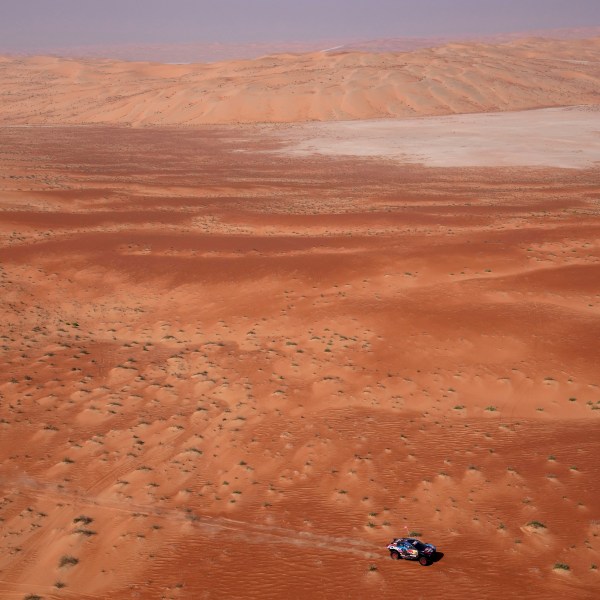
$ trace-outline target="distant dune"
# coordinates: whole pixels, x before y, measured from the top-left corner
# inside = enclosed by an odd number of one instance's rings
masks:
[[[233,61],[211,64],[173,65],[92,59],[75,60],[52,57],[0,58],[0,123],[7,125],[34,124],[80,124],[179,125],[346,120],[519,110],[543,107],[600,104],[600,37],[588,39],[553,40],[534,38],[496,45],[477,43],[457,43],[409,52],[376,53],[339,51],[279,55],[244,61]]]
[[[600,36],[600,27],[535,30],[489,35],[417,37],[411,36],[363,39],[333,38],[312,41],[242,42],[137,43],[117,44],[91,44],[76,46],[55,47],[51,46],[38,46],[26,52],[16,52],[22,56],[45,55],[74,58],[97,58],[117,60],[170,63],[208,63],[231,60],[252,59],[277,54],[318,52],[333,48],[348,51],[375,52],[405,52],[425,48],[430,48],[458,42],[485,43],[499,44],[525,38],[568,39],[592,38]],[[13,50],[0,41],[0,54],[14,54]]]

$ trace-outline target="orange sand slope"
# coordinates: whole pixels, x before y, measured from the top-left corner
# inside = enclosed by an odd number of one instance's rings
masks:
[[[72,60],[48,57],[0,59],[0,124],[52,123],[74,124],[97,123],[147,125],[258,122],[292,122],[312,120],[339,120],[516,110],[539,107],[591,104],[600,103],[600,37],[584,40],[522,40],[500,45],[472,44],[454,44],[412,52],[375,54],[351,52],[272,56],[249,61],[236,61],[205,65],[168,65],[97,60]]]
[[[600,179],[598,169],[438,169],[370,159],[291,156],[260,151],[274,148],[256,128],[0,127],[0,134],[0,480],[0,599],[21,600],[33,593],[47,600],[199,600],[205,598],[281,599],[390,598],[407,589],[412,598],[546,600],[550,598],[595,599],[600,583],[600,369]],[[430,567],[391,561],[384,547],[392,537],[415,531],[444,554]]]

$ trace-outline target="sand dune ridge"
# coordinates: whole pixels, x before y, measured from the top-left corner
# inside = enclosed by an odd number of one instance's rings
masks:
[[[474,43],[454,43],[439,47],[402,53],[324,52],[270,56],[257,59],[209,64],[173,65],[91,59],[79,60],[51,57],[5,58],[0,63],[0,124],[76,124],[179,125],[346,120],[520,110],[539,107],[598,104],[600,77],[600,37],[584,40],[555,40],[529,39],[497,45]]]

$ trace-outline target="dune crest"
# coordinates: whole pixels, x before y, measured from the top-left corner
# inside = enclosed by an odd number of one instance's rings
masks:
[[[97,60],[77,60],[52,57],[4,58],[0,61],[0,123],[6,125],[39,124],[74,124],[179,125],[347,120],[520,110],[543,107],[599,104],[600,75],[600,38],[581,40],[552,40],[532,38],[499,45],[475,43],[456,43],[404,53],[318,52],[300,55],[288,54],[243,61],[231,61],[213,64],[174,65]]]

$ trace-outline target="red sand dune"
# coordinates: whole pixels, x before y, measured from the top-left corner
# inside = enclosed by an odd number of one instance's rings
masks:
[[[169,63],[204,63],[230,60],[253,59],[275,54],[303,53],[338,50],[375,53],[386,52],[405,52],[423,48],[430,48],[454,42],[489,43],[499,44],[524,38],[533,38],[561,40],[591,38],[600,36],[600,27],[534,30],[482,36],[439,37],[419,37],[409,36],[390,38],[361,39],[333,38],[310,42],[270,42],[236,43],[203,42],[179,43],[158,43],[99,44],[59,47],[39,46],[26,53],[15,53],[22,56],[31,55],[48,55],[75,58],[98,58],[135,61]],[[0,53],[16,54],[8,48],[3,47],[0,39]]]
[[[600,400],[600,250],[599,175],[597,169],[434,169],[375,160],[279,156],[256,128],[184,128],[30,127],[0,129],[0,348],[4,368],[0,389],[0,597],[15,600],[34,593],[46,599],[353,598],[386,598],[408,593],[412,598],[593,598],[600,584],[600,471],[598,459]],[[429,568],[390,560],[384,548],[391,537],[414,532],[438,546],[444,557]]]
[[[48,57],[16,58],[6,57],[0,61],[0,124],[73,124],[190,125],[212,123],[320,121],[516,110],[540,107],[591,104],[599,103],[600,75],[600,37],[581,40],[521,40],[499,45],[475,43],[459,43],[411,52],[378,54],[355,52],[342,52],[271,56],[248,61],[234,61],[214,64],[172,65],[95,60],[79,60]]]

